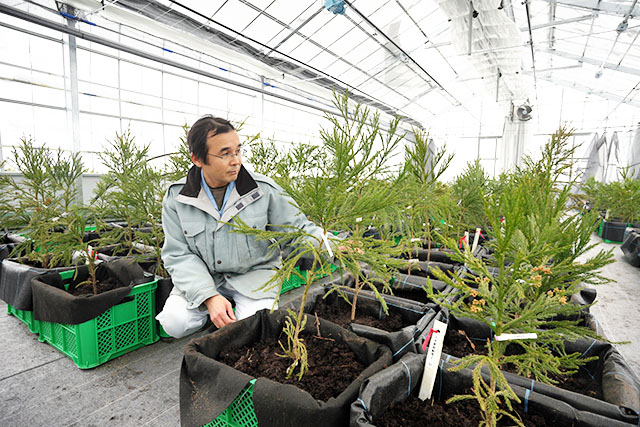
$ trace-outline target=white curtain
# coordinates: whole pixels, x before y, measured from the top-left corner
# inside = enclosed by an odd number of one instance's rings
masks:
[[[502,148],[501,152],[502,166],[502,171],[509,171],[521,164],[522,157],[531,139],[531,129],[530,121],[521,121],[517,119],[512,120],[507,117],[504,124],[502,139]]]
[[[618,180],[619,176],[618,171],[618,165],[620,164],[619,153],[619,142],[617,132],[614,132],[608,145],[607,149],[604,176],[603,182],[606,183],[612,182]]]
[[[629,171],[632,177],[640,180],[640,126],[636,130],[633,140],[629,148],[629,152],[627,157],[628,161]]]
[[[599,159],[599,151],[601,148],[601,140],[597,133],[595,133],[587,150],[587,163],[583,172],[583,182],[585,182],[592,177],[596,177],[598,170],[600,166]]]

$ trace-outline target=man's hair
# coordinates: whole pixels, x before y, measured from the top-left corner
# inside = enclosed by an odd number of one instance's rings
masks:
[[[208,164],[208,148],[206,143],[208,134],[212,131],[214,131],[214,135],[223,134],[235,130],[234,126],[228,120],[210,115],[205,115],[195,122],[190,129],[187,135],[187,140],[189,151],[199,160],[205,164]]]

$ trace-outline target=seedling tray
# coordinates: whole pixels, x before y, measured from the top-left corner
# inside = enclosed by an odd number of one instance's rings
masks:
[[[256,379],[252,379],[242,391],[226,409],[215,419],[202,427],[258,427],[257,419],[255,412],[252,398],[254,385]]]
[[[153,280],[133,287],[129,295],[133,299],[113,306],[99,316],[86,322],[75,325],[71,325],[42,321],[37,321],[40,335],[39,340],[48,343],[70,358],[80,369],[89,369],[97,366],[133,350],[158,341],[155,317],[155,291],[158,280]],[[62,281],[70,281],[73,277],[74,271],[60,273]]]

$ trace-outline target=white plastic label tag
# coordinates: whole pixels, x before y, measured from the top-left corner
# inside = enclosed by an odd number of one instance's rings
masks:
[[[505,341],[521,339],[537,339],[537,333],[522,333],[520,334],[506,334],[496,335],[495,338],[496,341]]]
[[[431,396],[440,360],[444,340],[448,324],[435,320],[427,352],[427,356],[425,360],[425,364],[423,376],[418,396],[422,401],[431,397]]]
[[[330,246],[327,238],[327,234],[326,233],[322,235],[323,242],[325,246],[330,257],[333,258],[334,256],[334,255]]]
[[[472,253],[475,253],[475,251],[477,247],[479,239],[481,233],[481,229],[480,228],[476,228],[472,248]]]
[[[420,238],[413,238],[409,241],[412,243],[415,242],[419,242],[423,240]]]

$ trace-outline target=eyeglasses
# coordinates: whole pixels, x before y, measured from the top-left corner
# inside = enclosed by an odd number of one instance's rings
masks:
[[[215,154],[207,153],[207,155],[215,157],[224,160],[222,161],[227,161],[231,160],[232,157],[236,157],[241,158],[241,157],[244,153],[244,147],[239,147],[241,148],[237,149],[234,153],[228,152],[224,154],[220,155]]]

